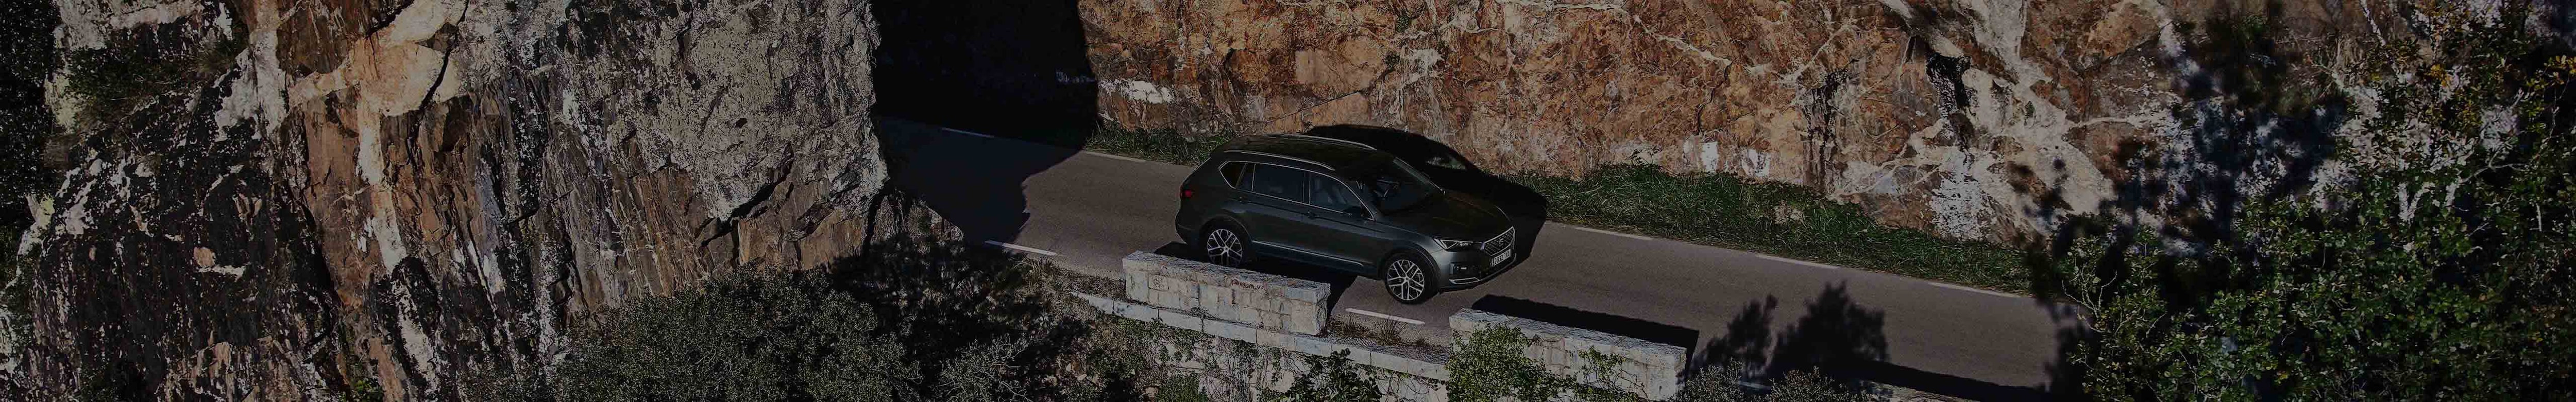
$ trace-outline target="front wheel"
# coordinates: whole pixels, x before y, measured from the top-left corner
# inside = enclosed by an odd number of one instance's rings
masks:
[[[1406,304],[1418,304],[1428,300],[1440,292],[1434,281],[1433,267],[1427,260],[1414,253],[1402,252],[1389,257],[1381,266],[1382,281],[1390,295],[1399,302]]]

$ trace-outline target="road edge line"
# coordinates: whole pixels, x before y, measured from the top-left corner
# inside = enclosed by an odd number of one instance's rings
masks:
[[[1093,151],[1082,151],[1083,153],[1125,161],[1143,163],[1157,163],[1151,161],[1130,157],[1111,154]]]
[[[1343,310],[1350,312],[1414,325],[1425,325],[1424,321],[1370,311],[1347,307]]]
[[[1757,258],[1779,262],[1782,262],[1813,267],[1832,270],[1844,270],[1847,268],[1832,265],[1766,254],[1754,253]]]
[[[978,133],[944,126],[939,128],[942,130],[976,136],[991,139],[996,139],[1000,138],[988,134]]]
[[[2025,298],[2024,296],[1994,291],[1961,285],[1931,281],[1926,281],[1925,283],[1938,287],[1967,291],[2008,298]]]
[[[1060,255],[1054,252],[1027,246],[991,240],[985,241],[985,243],[999,247],[1033,253],[1051,257]]]
[[[1617,232],[1599,229],[1578,225],[1562,223],[1558,224],[1582,231],[1646,241],[1661,241],[1662,239],[1647,236]]]

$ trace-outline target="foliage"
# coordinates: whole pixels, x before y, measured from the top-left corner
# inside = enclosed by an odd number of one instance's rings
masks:
[[[1196,375],[1172,375],[1166,377],[1159,387],[1159,391],[1154,394],[1153,400],[1160,402],[1211,402],[1215,400],[1200,389],[1201,378]]]
[[[34,219],[27,195],[49,190],[58,173],[42,161],[45,145],[57,130],[53,115],[44,101],[42,83],[53,72],[58,59],[51,33],[60,20],[57,10],[48,2],[14,1],[0,4],[0,23],[0,61],[0,93],[0,233],[6,234],[0,248],[0,333],[0,361],[25,350],[14,343],[30,340],[31,329],[23,320],[29,317],[27,288],[32,281],[23,277],[31,261],[16,254],[20,238]],[[6,395],[16,384],[0,384],[0,395]]]
[[[1294,384],[1282,397],[1285,401],[1316,402],[1374,402],[1383,397],[1375,380],[1361,373],[1349,358],[1350,350],[1341,350],[1329,357],[1308,355],[1305,359],[1308,370],[1298,376]]]
[[[2364,135],[2343,136],[2336,144],[2355,166],[2349,182],[2251,197],[2225,216],[2178,230],[2153,230],[2136,223],[2090,222],[2069,231],[2036,291],[2088,306],[2095,335],[2077,344],[2068,363],[2092,397],[2116,400],[2565,400],[2576,388],[2576,301],[2576,222],[2570,178],[2576,171],[2576,135],[2572,135],[2567,80],[2576,74],[2576,59],[2551,39],[2529,35],[2518,4],[2502,18],[2423,22],[2427,39],[2393,41],[2370,53],[2365,85],[2380,98],[2377,117],[2361,122]],[[2259,126],[2200,130],[2193,135],[2251,135]],[[2244,96],[2219,90],[2213,96]]]
[[[1685,382],[1682,389],[1672,400],[1678,402],[1762,402],[1849,401],[1871,399],[1881,392],[1877,384],[1865,382],[1841,381],[1813,371],[1797,370],[1767,381],[1756,390],[1738,382],[1738,377],[1727,373],[1743,373],[1748,371],[1742,363],[1734,361],[1715,362]]]
[[[1163,377],[1148,359],[1162,334],[1151,325],[1087,320],[1089,311],[1061,291],[1067,274],[1052,266],[999,251],[913,233],[943,233],[925,222],[868,244],[859,256],[841,258],[814,270],[718,276],[695,289],[629,301],[626,305],[586,314],[573,320],[562,360],[549,369],[523,370],[474,390],[480,399],[521,400],[801,400],[968,401],[1005,400],[1124,401],[1141,399],[1137,380]],[[926,217],[908,214],[887,221]]]
[[[1575,400],[1598,402],[1639,400],[1635,395],[1603,387],[1611,384],[1585,383],[1569,377],[1551,373],[1539,362],[1524,355],[1524,350],[1532,340],[1515,329],[1497,327],[1473,332],[1457,346],[1457,351],[1448,366],[1451,372],[1448,397],[1454,402],[1484,402],[1510,399],[1525,401],[1549,400],[1560,395],[1572,396]],[[1607,367],[1615,367],[1619,362],[1597,353],[1587,353],[1587,369],[1596,374],[1606,374]]]
[[[790,274],[774,277],[724,277],[711,280],[700,289],[684,291],[667,298],[649,298],[575,322],[569,342],[576,346],[555,371],[557,389],[565,400],[891,400],[920,376],[900,362],[905,348],[878,330],[878,317],[850,296],[830,289],[816,275]]]
[[[1635,231],[1643,234],[1989,288],[2017,291],[2028,282],[2019,252],[1985,243],[1942,239],[1918,230],[1887,227],[1876,223],[1856,205],[1832,201],[1808,187],[1779,183],[1762,183],[1723,174],[1671,175],[1649,165],[1620,165],[1600,167],[1581,179],[1528,175],[1511,177],[1547,196],[1550,218],[1576,224]]]
[[[1170,163],[1189,165],[1201,162],[1219,146],[1231,140],[1231,136],[1209,136],[1187,135],[1168,129],[1145,131],[1129,130],[1103,126],[1084,146],[1090,150]]]

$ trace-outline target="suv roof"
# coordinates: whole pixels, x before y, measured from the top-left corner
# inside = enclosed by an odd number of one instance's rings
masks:
[[[1335,170],[1348,168],[1389,158],[1368,145],[1345,140],[1293,134],[1267,134],[1242,138],[1219,148],[1216,152],[1245,151],[1270,154],[1313,162]]]

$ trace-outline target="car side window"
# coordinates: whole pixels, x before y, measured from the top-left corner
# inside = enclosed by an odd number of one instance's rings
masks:
[[[1294,201],[1305,202],[1308,196],[1311,183],[1310,173],[1302,170],[1267,164],[1252,164],[1251,173],[1252,192]]]
[[[1229,186],[1240,188],[1244,186],[1244,180],[1249,164],[1240,162],[1228,162],[1220,167],[1220,172],[1222,177]]]
[[[1330,176],[1309,174],[1313,181],[1310,186],[1311,194],[1308,198],[1310,204],[1332,211],[1346,211],[1359,206],[1358,199],[1347,185],[1337,179]]]

